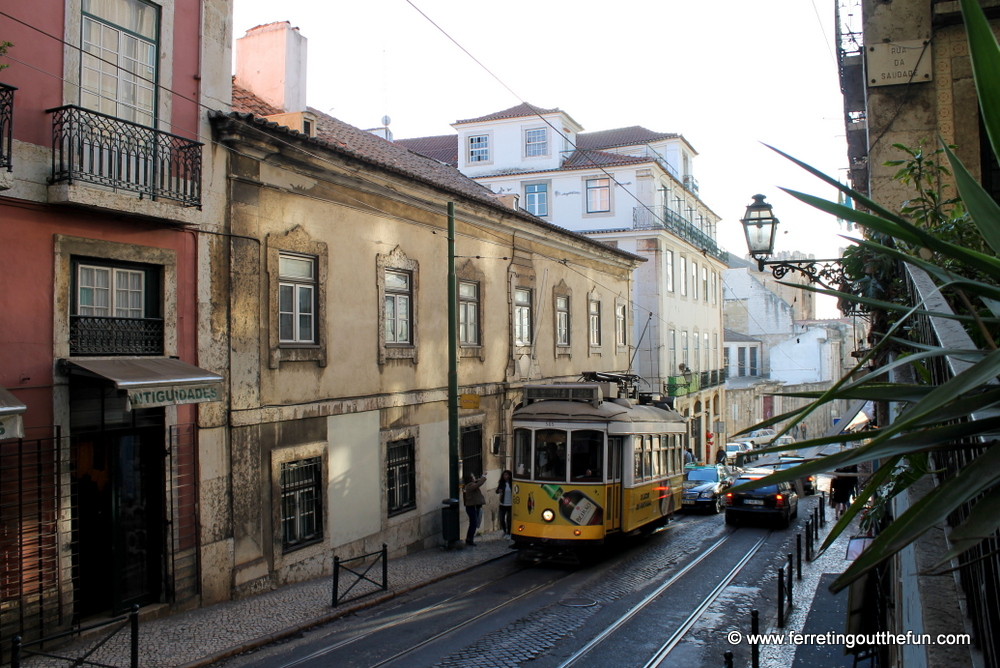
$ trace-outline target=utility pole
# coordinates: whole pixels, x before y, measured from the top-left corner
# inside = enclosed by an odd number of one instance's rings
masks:
[[[449,445],[448,452],[449,498],[445,500],[442,510],[442,525],[443,539],[448,546],[459,540],[459,439],[457,359],[457,280],[455,270],[455,202],[448,202],[448,310],[448,423]]]

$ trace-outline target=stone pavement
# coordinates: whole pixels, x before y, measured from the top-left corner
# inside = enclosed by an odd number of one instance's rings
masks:
[[[140,665],[144,668],[196,668],[272,642],[386,600],[416,588],[514,553],[499,531],[477,536],[476,546],[450,550],[435,548],[388,560],[388,591],[370,585],[360,591],[369,595],[332,607],[332,576],[327,576],[282,587],[273,591],[140,623]],[[127,630],[95,651],[89,660],[116,666],[127,666],[129,662],[129,638]],[[100,642],[102,635],[78,641],[54,652],[66,656],[79,656]],[[63,667],[66,662],[42,657],[32,657],[21,661],[24,667]],[[372,579],[381,580],[381,565],[376,565],[369,574]],[[350,584],[343,574],[340,589],[342,594]],[[348,596],[354,596],[360,590],[356,587]]]

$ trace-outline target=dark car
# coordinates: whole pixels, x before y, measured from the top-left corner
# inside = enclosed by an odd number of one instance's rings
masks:
[[[780,457],[776,470],[783,470],[792,468],[804,462],[804,458],[792,457]],[[804,494],[809,495],[814,494],[816,490],[815,477],[811,475],[798,479],[802,482]]]
[[[784,528],[788,526],[791,520],[797,516],[798,504],[798,496],[790,483],[782,482],[777,484],[765,485],[746,491],[726,493],[725,520],[729,525],[740,521],[757,519],[774,521]],[[759,471],[757,472],[744,472],[734,481],[733,486],[754,482],[768,475],[771,471]]]
[[[687,510],[701,509],[714,513],[721,512],[725,506],[725,492],[731,484],[733,475],[729,467],[721,465],[697,466],[686,468],[682,494],[682,509]]]

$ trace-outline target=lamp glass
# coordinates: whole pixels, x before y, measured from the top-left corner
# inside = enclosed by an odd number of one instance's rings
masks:
[[[773,252],[778,221],[773,215],[771,205],[764,202],[764,195],[755,195],[753,203],[747,207],[745,215],[741,222],[744,227],[749,253],[754,257],[763,256],[770,256]]]

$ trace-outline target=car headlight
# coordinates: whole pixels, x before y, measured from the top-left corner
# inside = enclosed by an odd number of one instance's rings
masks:
[[[554,512],[550,509],[545,509],[541,514],[542,519],[547,522],[552,522],[555,516]]]
[[[700,498],[706,499],[710,499],[715,497],[715,493],[711,491],[707,491],[700,494]]]

